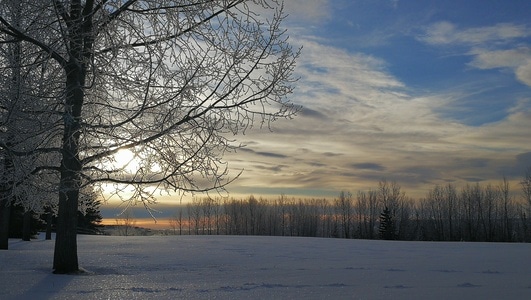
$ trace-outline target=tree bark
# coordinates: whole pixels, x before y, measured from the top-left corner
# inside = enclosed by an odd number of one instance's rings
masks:
[[[60,192],[59,207],[56,236],[53,267],[54,273],[59,274],[75,273],[79,271],[77,251],[77,227],[78,193],[75,189],[66,192],[62,191]]]
[[[52,211],[50,207],[47,207],[46,210],[46,229],[45,240],[51,240],[52,227],[53,215]]]
[[[11,193],[11,188],[13,183],[11,179],[9,179],[4,183],[0,187],[1,191],[0,192],[0,250],[8,250],[9,246],[8,245],[10,225],[11,205],[12,198]],[[3,170],[4,174],[10,174],[13,170],[13,162],[11,158],[5,157],[3,162],[4,166]],[[10,143],[8,138],[8,140],[8,146]],[[3,156],[7,156],[5,152]]]
[[[9,246],[8,247],[9,232],[10,214],[11,206],[7,205],[8,199],[3,199],[5,200],[0,200],[0,250],[8,250]]]
[[[23,223],[22,240],[25,241],[30,241],[31,239],[31,223],[33,215],[33,212],[30,210],[28,210],[24,212],[23,217]]]
[[[77,223],[80,181],[80,177],[82,166],[79,156],[79,147],[81,112],[84,95],[83,87],[85,76],[85,71],[81,64],[75,58],[69,62],[66,68],[67,79],[66,86],[66,100],[64,122],[64,133],[63,137],[59,201],[59,209],[58,214],[53,268],[55,274],[75,273],[79,271],[77,251]]]
[[[62,145],[62,159],[60,167],[59,202],[53,269],[55,274],[75,273],[79,272],[77,249],[77,225],[79,196],[81,181],[82,164],[79,155],[79,144],[81,133],[81,114],[85,95],[84,91],[87,68],[85,64],[92,55],[93,34],[92,29],[92,8],[94,3],[90,0],[86,2],[84,8],[80,0],[76,0],[71,2],[70,17],[73,22],[68,25],[69,47],[68,61],[64,67],[66,76],[66,95],[63,120],[64,127]]]
[[[79,270],[77,253],[77,219],[79,192],[79,173],[81,170],[81,166],[77,157],[77,143],[69,142],[64,145],[65,152],[61,166],[62,169],[60,182],[59,203],[59,208],[57,222],[56,237],[53,268],[55,273],[62,274],[76,272]],[[65,132],[72,132],[70,129]]]

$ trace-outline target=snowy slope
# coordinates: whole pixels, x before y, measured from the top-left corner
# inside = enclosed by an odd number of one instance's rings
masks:
[[[531,244],[465,243],[396,242],[309,238],[217,236],[160,236],[142,237],[78,236],[80,264],[89,274],[76,276],[51,274],[54,241],[35,240],[29,243],[11,239],[10,250],[0,252],[0,299],[531,299]]]

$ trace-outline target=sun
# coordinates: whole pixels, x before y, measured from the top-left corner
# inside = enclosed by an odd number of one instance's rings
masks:
[[[133,173],[137,171],[139,167],[139,163],[138,159],[132,151],[126,149],[122,149],[117,152],[114,156],[114,161],[113,166],[117,168],[123,169],[129,173]]]

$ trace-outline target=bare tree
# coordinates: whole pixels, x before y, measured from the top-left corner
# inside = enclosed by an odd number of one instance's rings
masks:
[[[157,188],[184,191],[221,190],[227,183],[227,166],[221,154],[239,146],[226,137],[245,130],[255,122],[266,125],[278,118],[291,117],[297,109],[284,98],[292,91],[292,73],[298,53],[293,51],[280,24],[285,17],[281,5],[274,1],[221,0],[201,2],[152,0],[135,1],[61,0],[39,1],[21,0],[24,13],[20,20],[32,20],[26,27],[18,26],[0,12],[1,41],[7,43],[15,39],[34,45],[46,56],[48,65],[61,70],[55,74],[63,89],[53,96],[60,99],[62,117],[59,172],[60,176],[58,224],[53,267],[56,273],[78,272],[77,245],[75,232],[79,193],[84,178],[87,183],[113,183],[119,191],[127,187],[135,190],[125,200],[140,201],[147,207],[154,202],[153,193]],[[139,163],[133,170],[112,163],[116,154],[127,149],[132,152]],[[0,0],[1,7],[12,0]],[[259,9],[267,19],[256,14]]]
[[[126,236],[133,234],[133,231],[136,224],[136,220],[132,210],[130,206],[120,213],[120,215],[115,220],[117,226],[120,234]]]
[[[190,223],[189,227],[194,229],[194,234],[199,234],[201,226],[202,214],[201,204],[201,200],[197,198],[194,198],[191,202],[187,204],[187,212],[189,217]],[[204,231],[201,231],[202,234],[204,234]]]
[[[446,195],[446,203],[445,208],[447,212],[447,220],[448,236],[449,240],[456,240],[456,223],[458,215],[457,209],[458,207],[458,200],[457,191],[454,185],[448,184],[445,189]]]
[[[59,141],[57,133],[54,129],[60,119],[60,115],[54,110],[58,101],[53,97],[49,97],[56,87],[53,82],[55,68],[45,68],[47,54],[40,52],[38,47],[19,38],[0,35],[0,166],[2,170],[0,178],[0,210],[3,216],[0,221],[0,248],[7,249],[7,236],[9,220],[9,206],[14,205],[22,205],[29,216],[31,211],[38,213],[42,212],[44,204],[48,204],[52,209],[54,200],[50,202],[50,194],[57,192],[57,176],[53,174],[55,168],[45,168],[52,162],[58,162],[59,154],[49,153],[54,151],[41,151],[43,147],[52,147],[55,142]],[[9,1],[1,4],[3,17],[17,27],[27,27],[33,20],[23,18],[24,10],[24,4],[17,1]],[[24,239],[30,239],[27,234]]]
[[[6,150],[6,146],[11,147],[15,144],[16,132],[15,128],[19,125],[11,115],[20,111],[22,88],[23,84],[22,75],[22,47],[19,40],[14,40],[13,42],[0,48],[0,86],[1,138],[0,140],[3,146],[0,149],[1,165],[0,192],[0,249],[7,250],[8,246],[10,215],[10,207],[14,204],[13,189],[15,182],[14,170],[15,163],[12,156]],[[21,12],[20,7],[13,3],[2,8],[6,11],[6,18],[18,25]]]
[[[170,217],[169,222],[169,223],[173,230],[174,234],[176,234],[177,227],[179,230],[179,235],[182,235],[183,223],[183,206],[181,205],[179,205],[176,212]]]
[[[436,185],[433,189],[429,191],[427,197],[423,200],[424,204],[428,211],[427,220],[430,221],[433,232],[436,237],[436,240],[445,240],[445,236],[446,230],[445,225],[446,217],[445,212],[447,211],[444,206],[445,204],[444,197],[444,189],[442,186]]]
[[[499,205],[501,202],[502,197],[500,193],[500,190],[488,183],[484,190],[484,204],[482,221],[483,229],[486,241],[490,242],[495,240],[497,233],[499,225],[499,220],[500,218],[499,213],[500,209]]]
[[[521,186],[523,194],[522,196],[523,200],[520,210],[520,217],[524,233],[522,239],[527,242],[531,241],[531,167],[528,167],[521,182]]]
[[[502,215],[503,213],[502,222],[502,234],[503,236],[502,241],[511,242],[513,238],[512,237],[512,232],[513,228],[512,223],[513,216],[512,207],[512,197],[510,193],[510,186],[509,182],[505,176],[502,181],[498,188],[502,198]]]
[[[168,222],[173,231],[174,236],[175,235],[177,234],[178,220],[177,216],[175,215],[174,215],[169,218]]]
[[[214,219],[215,227],[215,234],[218,235],[224,230],[224,219],[222,215],[221,200],[220,198],[216,198],[215,200],[214,198],[213,212],[215,220]]]
[[[348,238],[352,238],[351,227],[352,229],[353,224],[354,208],[352,194],[348,192],[341,191],[338,199],[335,200],[336,213],[339,217],[341,228],[343,235],[343,237]]]
[[[455,233],[456,221],[457,217],[456,215],[458,198],[456,188],[451,184],[444,186],[437,185],[428,192],[426,199],[422,200],[424,207],[427,211],[424,216],[425,220],[429,220],[426,225],[430,225],[429,231],[433,231],[434,239],[439,240],[454,240],[456,235]]]
[[[288,199],[287,198],[285,194],[281,194],[279,198],[278,198],[276,202],[276,206],[278,207],[278,211],[280,218],[280,228],[281,236],[285,236],[287,233],[286,215],[287,213],[286,208]]]
[[[319,201],[320,219],[321,223],[321,227],[319,236],[322,237],[330,237],[331,229],[332,231],[333,208],[328,199],[322,199]]]

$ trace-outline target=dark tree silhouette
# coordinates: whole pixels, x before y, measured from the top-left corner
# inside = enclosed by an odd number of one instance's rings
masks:
[[[379,234],[380,238],[386,240],[394,240],[396,236],[395,235],[395,229],[394,222],[390,209],[386,206],[380,216]]]
[[[101,201],[97,200],[92,202],[86,207],[85,212],[78,212],[78,233],[91,234],[99,234],[100,232],[102,218],[101,213],[99,208],[101,204]]]

